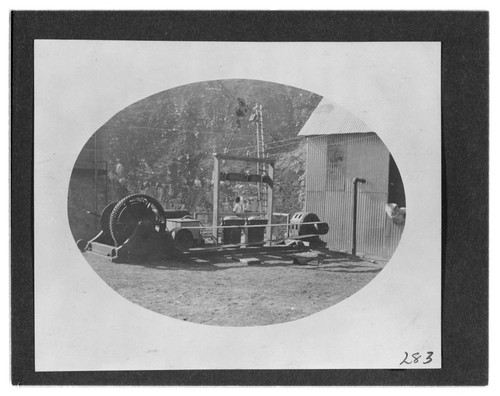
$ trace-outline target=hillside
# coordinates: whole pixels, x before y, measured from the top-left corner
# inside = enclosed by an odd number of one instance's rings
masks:
[[[256,137],[256,124],[248,120],[256,103],[262,105],[265,140],[269,155],[277,159],[275,178],[275,212],[292,212],[302,209],[304,184],[305,150],[297,134],[321,99],[319,95],[284,85],[252,80],[222,80],[197,83],[179,87],[156,94],[133,104],[117,114],[97,132],[104,134],[107,145],[107,156],[110,160],[114,188],[131,193],[141,191],[148,193],[158,198],[166,208],[184,206],[191,211],[211,211],[211,177],[213,166],[212,152],[227,152],[237,155],[255,155]],[[232,185],[222,188],[221,203],[229,202],[237,195],[250,196],[254,193],[251,186]],[[242,163],[232,164],[231,170],[250,170]]]

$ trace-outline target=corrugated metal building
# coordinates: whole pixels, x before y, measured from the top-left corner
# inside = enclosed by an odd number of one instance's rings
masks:
[[[398,224],[386,214],[386,204],[395,202],[400,207],[406,206],[403,186],[399,172],[389,151],[379,137],[359,119],[338,105],[323,99],[311,115],[299,134],[307,138],[306,195],[306,211],[315,213],[330,225],[330,231],[323,239],[327,242],[329,249],[352,253],[353,237],[354,178],[366,179],[366,183],[358,185],[356,233],[356,254],[389,259],[397,247],[404,228],[404,222]]]

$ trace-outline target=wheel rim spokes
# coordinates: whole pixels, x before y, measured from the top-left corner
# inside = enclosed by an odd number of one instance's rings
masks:
[[[117,246],[122,243],[131,236],[138,224],[144,221],[154,223],[156,231],[160,231],[164,228],[162,225],[165,221],[163,209],[160,204],[150,197],[142,194],[137,194],[125,198],[117,204],[110,221],[110,227],[112,230],[113,238]]]

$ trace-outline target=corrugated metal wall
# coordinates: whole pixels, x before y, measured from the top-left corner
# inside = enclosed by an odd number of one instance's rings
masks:
[[[388,194],[389,151],[375,133],[339,134],[308,137],[307,149],[306,192],[306,210],[315,213],[330,225],[330,231],[324,238],[330,248],[334,250],[350,252],[352,248],[353,184],[352,180],[356,177],[366,179],[366,184],[358,184],[357,239],[357,252],[381,258],[390,258],[400,240],[404,225],[396,225],[387,217],[385,210]]]

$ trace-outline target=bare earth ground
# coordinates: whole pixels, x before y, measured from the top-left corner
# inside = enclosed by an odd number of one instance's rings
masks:
[[[261,260],[260,264],[248,265],[227,254],[217,256],[135,264],[111,263],[107,258],[91,253],[84,253],[86,259],[107,284],[128,300],[150,310],[178,319],[198,323],[223,326],[249,326],[275,324],[298,319],[328,308],[350,296],[370,282],[383,268],[383,263],[373,263],[340,253],[331,252],[321,263],[298,265],[287,255],[268,254],[250,255]]]

